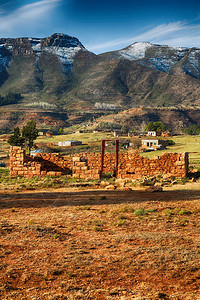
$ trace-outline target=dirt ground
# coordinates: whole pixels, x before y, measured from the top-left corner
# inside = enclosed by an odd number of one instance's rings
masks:
[[[128,299],[142,300],[147,299],[168,299],[195,300],[200,299],[200,194],[199,188],[183,190],[178,188],[154,193],[139,190],[131,191],[106,191],[102,190],[92,191],[64,191],[28,192],[12,194],[0,193],[0,299],[119,299],[123,300]]]

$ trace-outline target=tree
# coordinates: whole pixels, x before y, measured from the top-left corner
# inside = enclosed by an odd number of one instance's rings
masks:
[[[11,135],[10,140],[9,138],[8,143],[12,146],[20,146],[20,147],[24,146],[25,140],[21,135],[19,127],[15,127],[17,128],[14,128],[13,135]]]
[[[64,130],[63,131],[63,127],[60,127],[58,131],[58,134],[61,135],[62,135]]]
[[[160,121],[156,122],[149,122],[146,128],[145,129],[149,131],[153,131],[160,132],[160,133],[166,130],[166,126]]]
[[[33,141],[37,138],[38,134],[38,131],[36,127],[36,123],[32,120],[28,122],[27,125],[24,126],[22,130],[22,136],[25,140],[27,144],[29,152],[30,155],[30,151],[33,146]]]

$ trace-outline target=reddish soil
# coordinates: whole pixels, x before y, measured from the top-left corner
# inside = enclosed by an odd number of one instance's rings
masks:
[[[200,201],[200,192],[196,190],[186,190],[166,191],[158,193],[150,193],[143,191],[99,191],[94,191],[46,193],[0,194],[0,299],[118,299],[144,299],[168,299],[195,300],[200,299]]]

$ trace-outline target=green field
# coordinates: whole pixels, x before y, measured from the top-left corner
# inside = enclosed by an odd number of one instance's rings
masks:
[[[99,133],[76,133],[64,135],[57,135],[50,137],[39,137],[37,138],[37,142],[48,143],[57,143],[61,141],[76,140],[81,141],[84,143],[82,144],[89,143],[95,141],[99,141],[103,139],[114,139],[114,138],[112,133],[107,133],[101,132],[103,133],[97,132]]]

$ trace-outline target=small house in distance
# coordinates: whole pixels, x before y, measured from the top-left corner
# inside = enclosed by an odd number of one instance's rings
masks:
[[[158,135],[156,131],[148,131],[147,134],[147,136],[151,136],[156,137]]]
[[[154,139],[143,139],[142,142],[142,149],[145,150],[151,151],[154,150],[160,150],[165,149],[168,144],[168,142],[164,140]]]
[[[46,134],[42,131],[39,131],[38,134],[38,136],[44,136]]]
[[[58,142],[58,146],[65,147],[77,146],[82,145],[82,141],[80,141],[70,140],[72,141],[68,141]]]

